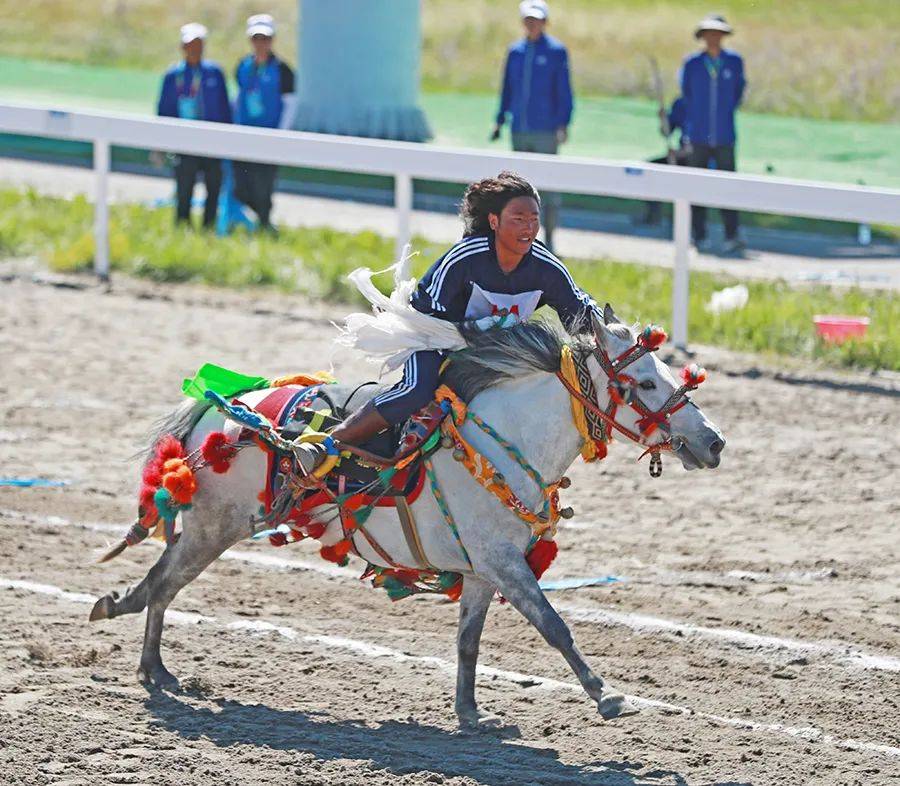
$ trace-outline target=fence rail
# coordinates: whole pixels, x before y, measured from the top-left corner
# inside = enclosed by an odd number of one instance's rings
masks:
[[[533,154],[499,154],[437,146],[244,127],[212,123],[32,106],[25,104],[0,104],[0,132],[93,142],[94,168],[97,180],[95,212],[95,270],[100,277],[109,276],[107,183],[112,145],[257,162],[392,176],[395,180],[396,238],[398,249],[409,239],[414,178],[463,183],[479,179],[506,168],[515,168],[542,190],[674,202],[674,252],[672,338],[676,346],[687,346],[687,322],[691,204],[862,223],[900,224],[900,190],[812,182],[647,164]]]

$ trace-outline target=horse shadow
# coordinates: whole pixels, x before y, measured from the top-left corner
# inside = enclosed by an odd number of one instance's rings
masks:
[[[506,744],[503,733],[485,733],[474,736],[452,733],[440,728],[415,722],[388,721],[374,727],[351,721],[337,721],[322,713],[272,708],[262,704],[248,704],[221,698],[209,699],[216,707],[197,707],[169,693],[153,692],[144,703],[154,720],[150,724],[177,734],[187,740],[205,739],[221,747],[243,744],[314,755],[318,760],[353,759],[370,762],[373,768],[401,776],[424,772],[439,773],[446,777],[469,777],[486,786],[518,786],[538,782],[543,786],[633,786],[662,783],[686,786],[687,780],[677,772],[657,769],[651,772],[641,772],[645,766],[639,761],[600,761],[585,765],[572,765],[560,761],[556,750]],[[718,784],[722,786],[749,786],[745,784]]]

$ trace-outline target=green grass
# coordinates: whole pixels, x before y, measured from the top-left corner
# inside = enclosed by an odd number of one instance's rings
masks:
[[[711,5],[708,0],[554,0],[550,29],[570,47],[575,85],[581,95],[652,96],[646,54],[656,55],[672,92],[676,70],[684,54],[696,46],[691,33],[697,20],[712,9],[724,12],[737,29],[732,44],[745,56],[750,84],[746,105],[753,111],[820,118],[888,121],[900,119],[900,105],[895,87],[900,81],[900,4],[894,0],[796,0],[721,0]],[[158,71],[177,56],[177,28],[191,17],[210,26],[209,54],[230,68],[245,51],[244,21],[261,7],[253,0],[196,0],[188,6],[159,0],[90,0],[78,4],[67,0],[0,0],[0,52],[14,56]],[[521,33],[515,2],[431,0],[423,3],[422,79],[426,90],[495,91],[506,45]],[[278,48],[293,63],[296,59],[297,0],[269,0],[266,6],[282,24]]]
[[[206,233],[174,228],[170,210],[157,210],[131,205],[118,205],[111,210],[111,244],[112,269],[162,282],[195,281],[230,287],[269,286],[318,298],[360,303],[360,296],[344,279],[349,271],[360,266],[383,270],[393,257],[393,240],[368,232],[349,234],[326,229],[284,230],[278,238],[240,233],[220,239]],[[900,371],[900,297],[893,293],[833,290],[823,287],[793,288],[782,282],[749,282],[750,300],[746,308],[716,318],[703,309],[713,292],[736,282],[729,277],[695,271],[691,278],[690,334],[692,341],[743,350],[821,359],[830,364]],[[91,232],[92,206],[83,198],[67,200],[41,197],[32,191],[0,190],[0,257],[34,254],[42,257],[57,271],[79,271],[91,268],[94,249]],[[665,269],[608,261],[569,260],[569,266],[576,280],[599,300],[612,302],[623,318],[666,323],[670,316],[671,272]],[[844,313],[870,316],[870,332],[864,340],[837,347],[824,346],[815,340],[811,316],[817,313]],[[414,244],[421,253],[416,265],[418,275],[444,249],[418,238]],[[389,286],[387,275],[379,283]]]
[[[897,125],[815,120],[742,112],[739,116],[738,166],[743,172],[795,178],[900,187],[900,152],[897,148]],[[0,96],[5,99],[147,114],[154,111],[161,74],[155,72],[0,57]],[[584,98],[579,100],[570,143],[564,147],[563,154],[614,159],[639,160],[660,155],[665,151],[657,131],[656,108],[652,101],[642,98]],[[481,148],[490,147],[487,137],[496,108],[496,95],[483,93],[439,92],[422,94],[422,105],[434,129],[436,144]],[[506,149],[508,144],[505,139],[493,149]]]

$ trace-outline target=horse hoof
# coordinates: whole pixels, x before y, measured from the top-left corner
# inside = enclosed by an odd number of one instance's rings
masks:
[[[89,621],[95,621],[113,618],[114,601],[110,595],[105,595],[97,600],[92,608],[89,617]]]
[[[173,675],[160,663],[151,667],[140,666],[137,673],[138,681],[142,683],[145,687],[161,690],[165,690],[174,692],[179,690],[180,686],[178,679]]]
[[[598,704],[600,714],[604,720],[611,720],[615,718],[628,716],[637,714],[639,712],[638,708],[627,699],[627,697],[619,693],[612,693],[603,697]]]
[[[499,716],[492,714],[483,712],[479,710],[459,714],[459,730],[463,733],[474,733],[482,731],[496,730],[503,727],[503,721]]]

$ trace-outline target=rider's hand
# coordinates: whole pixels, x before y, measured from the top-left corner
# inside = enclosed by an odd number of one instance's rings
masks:
[[[501,125],[497,124],[494,128],[489,138],[491,142],[492,141],[496,141],[499,139],[501,132]]]

